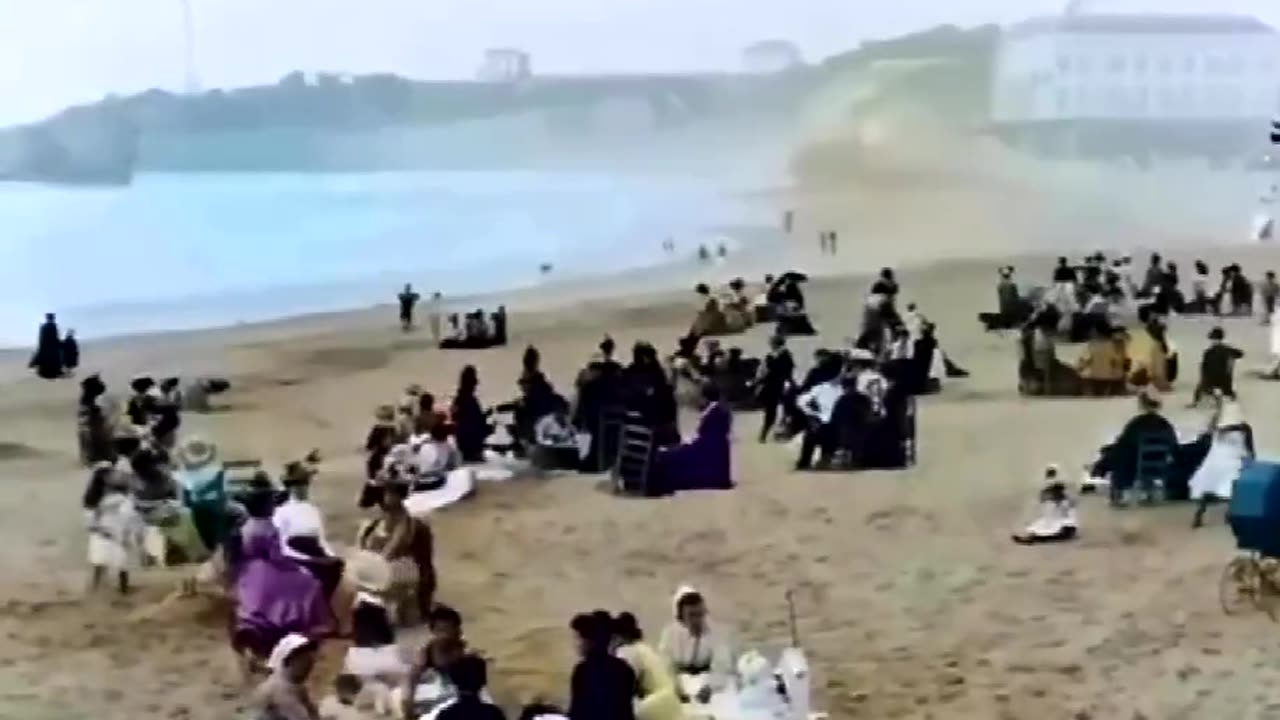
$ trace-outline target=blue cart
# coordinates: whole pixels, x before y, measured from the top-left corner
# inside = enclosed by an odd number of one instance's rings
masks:
[[[1280,598],[1280,463],[1256,460],[1245,467],[1233,487],[1227,518],[1241,553],[1229,562],[1220,581],[1219,593],[1223,611],[1232,616],[1254,608],[1263,611],[1273,620],[1277,619],[1277,602]]]

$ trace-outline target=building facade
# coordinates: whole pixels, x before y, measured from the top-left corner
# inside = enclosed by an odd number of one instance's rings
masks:
[[[1035,18],[1006,30],[993,63],[990,112],[992,124],[1009,135],[1060,135],[1074,129],[1077,141],[1106,130],[1150,135],[1164,129],[1175,135],[1195,136],[1212,145],[1208,136],[1227,134],[1253,126],[1261,142],[1270,118],[1280,113],[1280,34],[1254,18],[1224,15],[1069,15]]]
[[[529,79],[532,75],[532,63],[530,54],[517,48],[494,48],[486,51],[478,75],[479,79],[486,82],[514,82]]]

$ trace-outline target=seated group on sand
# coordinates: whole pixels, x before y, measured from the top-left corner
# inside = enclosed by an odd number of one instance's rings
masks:
[[[777,335],[812,335],[816,333],[805,310],[805,300],[799,285],[807,279],[800,273],[790,272],[777,279],[770,275],[765,276],[763,293],[755,301],[747,297],[745,282],[740,278],[733,279],[722,292],[713,294],[706,284],[698,284],[694,290],[704,301],[690,328],[688,336],[698,338],[737,334],[745,331],[757,323],[774,322]]]
[[[1128,394],[1135,388],[1149,386],[1163,392],[1170,389],[1178,374],[1178,352],[1167,336],[1166,329],[1160,317],[1151,317],[1144,327],[1131,330],[1114,327],[1100,319],[1090,329],[1090,336],[1073,363],[1069,364],[1059,359],[1054,324],[1045,314],[1034,318],[1021,330],[1019,343],[1018,384],[1020,394],[1032,396],[1065,397],[1087,396],[1102,397]]]
[[[615,615],[603,610],[579,613],[567,624],[578,651],[564,705],[541,700],[524,705],[520,720],[566,720],[574,718],[621,720],[695,720],[699,718],[774,718],[778,720],[814,720],[823,716],[810,711],[809,667],[804,653],[795,646],[781,652],[775,665],[754,649],[735,657],[726,628],[711,620],[705,596],[690,587],[681,587],[673,601],[673,618],[662,631],[656,646],[649,643],[634,616],[627,611]],[[357,592],[354,608],[354,646],[347,652],[345,670],[334,679],[332,694],[316,703],[310,689],[324,638],[302,632],[286,634],[272,647],[267,664],[270,674],[255,693],[253,705],[262,720],[302,720],[392,717],[419,720],[490,720],[507,717],[494,704],[488,690],[489,662],[466,642],[461,613],[442,605],[431,611],[428,642],[410,655],[397,641],[396,631],[387,614],[383,594],[389,571],[372,558],[361,558],[352,575]]]
[[[1135,280],[1132,260],[1127,255],[1108,262],[1103,253],[1095,253],[1076,266],[1069,265],[1067,258],[1059,258],[1048,287],[1034,288],[1024,295],[1019,292],[1012,265],[1000,268],[996,289],[998,312],[979,314],[979,319],[988,330],[1017,329],[1039,314],[1053,313],[1057,320],[1056,332],[1073,343],[1087,340],[1095,317],[1104,316],[1113,324],[1123,324],[1122,319],[1133,316],[1143,323],[1155,316],[1211,314],[1218,316],[1248,316],[1254,314],[1255,296],[1260,299],[1264,319],[1274,311],[1280,292],[1275,273],[1268,271],[1256,288],[1237,263],[1223,266],[1219,282],[1212,282],[1208,264],[1197,259],[1189,288],[1182,287],[1177,264],[1154,253],[1140,281]]]
[[[460,316],[456,313],[448,315],[448,330],[439,343],[441,349],[482,349],[505,346],[507,342],[507,315],[505,306],[499,306],[495,312],[487,314],[482,308]]]

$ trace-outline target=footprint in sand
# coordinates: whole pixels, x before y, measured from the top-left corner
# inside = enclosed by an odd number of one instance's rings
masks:
[[[929,533],[935,532],[938,528],[937,520],[933,514],[910,505],[895,505],[867,514],[864,518],[864,524],[880,532],[922,531]]]

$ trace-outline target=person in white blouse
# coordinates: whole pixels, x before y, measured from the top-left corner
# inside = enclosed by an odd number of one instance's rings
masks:
[[[734,659],[728,637],[720,626],[709,621],[707,604],[701,593],[689,586],[681,586],[673,598],[674,620],[664,628],[659,639],[658,652],[670,665],[677,679],[677,689],[683,702],[694,700],[704,704],[709,702],[714,692],[728,688],[734,676]]]
[[[272,518],[281,539],[284,555],[310,570],[321,582],[328,593],[332,593],[341,579],[343,564],[327,542],[322,514],[316,506],[309,501],[309,491],[314,472],[300,462],[291,462],[286,466],[282,482],[288,494],[286,501],[277,507]]]

